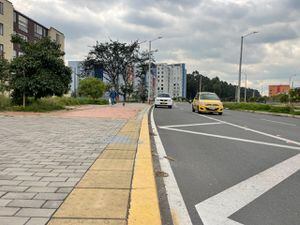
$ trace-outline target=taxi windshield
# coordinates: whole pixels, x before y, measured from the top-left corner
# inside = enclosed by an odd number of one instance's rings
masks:
[[[204,94],[200,94],[200,99],[203,100],[220,100],[218,96],[216,94],[212,93],[202,93]]]

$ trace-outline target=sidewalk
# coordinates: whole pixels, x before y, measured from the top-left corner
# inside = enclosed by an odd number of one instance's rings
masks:
[[[140,104],[129,104],[124,107],[120,105],[112,106],[86,106],[74,111],[60,112],[45,114],[17,114],[6,116],[0,115],[0,123],[4,125],[0,127],[0,136],[6,138],[0,142],[0,165],[1,169],[0,178],[0,224],[27,225],[88,224],[111,224],[115,225],[126,224],[129,216],[129,221],[138,221],[133,210],[129,215],[129,206],[139,206],[138,201],[130,202],[131,190],[139,190],[137,186],[132,185],[133,174],[139,174],[136,171],[138,163],[134,168],[136,151],[141,148],[140,129],[143,116],[147,106]],[[154,197],[149,203],[153,210],[154,224],[159,224],[160,219],[153,173],[150,148],[145,148],[148,152],[148,168],[151,181],[151,172],[153,179],[148,189]],[[144,117],[143,124],[143,139],[149,138],[149,132],[145,131],[147,123]],[[132,224],[150,224],[148,223],[133,223]]]

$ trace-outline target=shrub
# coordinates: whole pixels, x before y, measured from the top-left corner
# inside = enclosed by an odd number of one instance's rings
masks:
[[[4,95],[0,95],[0,111],[7,110],[10,106],[11,108],[11,100],[7,97]]]
[[[102,81],[98,79],[93,77],[90,77],[80,81],[79,88],[79,95],[82,97],[87,97],[95,99],[102,97],[103,94],[105,90],[105,85]]]

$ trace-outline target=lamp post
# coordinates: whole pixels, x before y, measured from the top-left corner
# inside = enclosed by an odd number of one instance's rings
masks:
[[[152,42],[157,40],[162,39],[162,36],[160,36],[154,39],[149,41],[149,50],[148,54],[149,60],[148,77],[148,102],[150,105],[151,87],[151,46]]]
[[[291,82],[293,77],[297,76],[298,75],[294,74],[290,76],[289,79],[289,87],[290,89],[288,93],[289,105],[291,104],[291,100],[290,91],[293,87],[292,85],[291,87]]]
[[[245,35],[241,36],[241,43],[240,56],[239,71],[238,84],[236,96],[236,99],[239,104],[240,101],[240,96],[241,80],[241,76],[242,66],[243,50],[243,46],[244,38],[245,38],[251,35],[259,33],[256,31],[249,33]]]
[[[247,73],[245,73],[245,83],[244,96],[244,102],[247,102]]]

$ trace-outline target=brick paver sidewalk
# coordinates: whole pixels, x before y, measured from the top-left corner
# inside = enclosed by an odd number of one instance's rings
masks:
[[[73,111],[67,111],[44,114],[12,113],[0,114],[0,220],[0,225],[43,225],[47,223],[49,219],[103,150],[112,140],[122,126],[126,123],[127,119],[135,117],[137,113],[145,107],[145,105],[133,104],[129,104],[124,107],[122,105],[108,106],[85,106]]]

